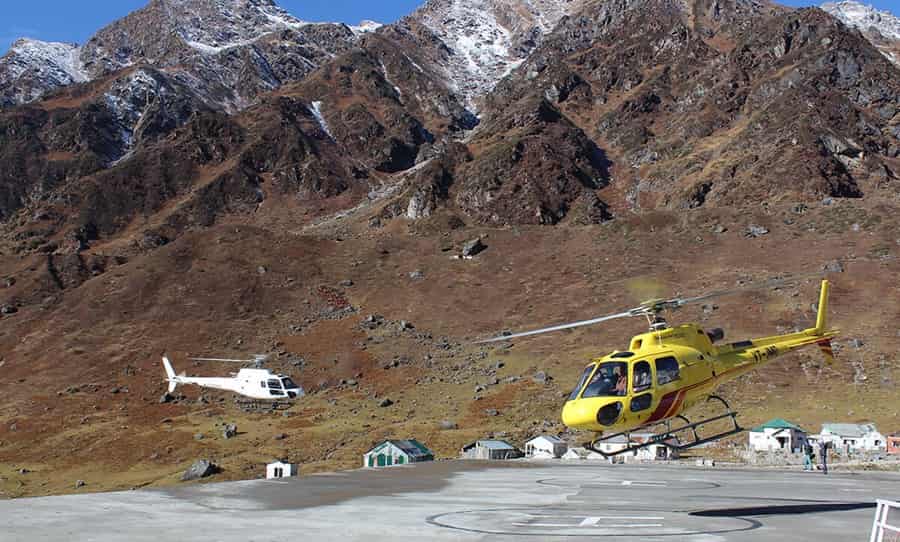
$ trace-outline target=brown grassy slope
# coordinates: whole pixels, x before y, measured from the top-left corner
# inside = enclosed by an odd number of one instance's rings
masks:
[[[791,356],[721,390],[743,413],[746,426],[778,415],[815,429],[824,421],[874,420],[885,433],[900,429],[896,396],[898,327],[897,286],[900,243],[896,196],[873,189],[865,200],[841,200],[796,215],[788,206],[762,206],[742,214],[725,208],[653,213],[586,227],[482,229],[464,228],[443,233],[444,215],[419,224],[396,220],[379,229],[368,228],[368,211],[323,225],[304,235],[230,223],[196,233],[110,269],[81,286],[25,307],[0,322],[0,351],[4,374],[0,404],[0,489],[8,496],[66,492],[81,478],[94,490],[170,484],[193,459],[210,456],[226,468],[220,480],[259,476],[263,462],[282,455],[302,463],[305,472],[358,466],[362,452],[380,438],[416,436],[447,458],[468,440],[496,431],[518,441],[537,431],[561,431],[557,416],[565,396],[587,359],[622,346],[644,323],[628,321],[520,341],[510,348],[476,348],[468,340],[506,329],[521,329],[617,311],[648,297],[641,283],[659,284],[660,293],[696,293],[789,272],[816,270],[827,260],[843,260],[847,272],[834,276],[833,318],[842,331],[836,366],[826,368],[812,351]],[[186,355],[276,353],[273,368],[293,375],[312,393],[285,415],[241,413],[227,394],[203,393],[208,403],[196,404],[199,391],[185,388],[186,401],[162,406],[156,401],[164,389],[158,356],[165,350],[191,374],[222,374],[232,367],[192,366]],[[710,315],[694,308],[677,315],[677,320],[725,327],[731,340],[809,325],[817,286],[810,280],[801,287],[724,299]],[[454,260],[441,248],[456,247],[474,235],[486,235],[488,250],[472,261]],[[6,258],[1,276],[26,276],[35,260]],[[216,423],[236,422],[242,434],[231,440],[221,439]],[[744,238],[744,228],[751,223],[765,225],[772,233],[757,239]],[[265,215],[270,224],[290,224],[291,206]],[[385,324],[372,330],[359,326],[367,314],[384,315]],[[545,386],[529,379],[539,369],[555,378]],[[440,420],[456,421],[457,430],[440,431]],[[712,233],[717,223],[729,226],[725,234]],[[301,370],[290,362],[301,355],[306,362]],[[27,280],[1,292],[12,296]],[[390,408],[377,406],[384,397],[395,402]],[[399,320],[411,322],[416,328],[401,330]],[[487,416],[485,409],[499,409],[500,416]]]

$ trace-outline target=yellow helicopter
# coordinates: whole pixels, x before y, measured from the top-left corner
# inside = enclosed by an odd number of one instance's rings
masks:
[[[635,450],[656,443],[664,443],[670,448],[684,450],[743,431],[727,402],[712,393],[716,388],[789,352],[817,344],[830,362],[834,359],[830,340],[837,335],[837,330],[829,329],[827,321],[829,281],[822,280],[815,327],[797,332],[715,345],[725,337],[722,328],[706,331],[694,323],[670,327],[662,316],[664,311],[677,309],[714,298],[750,290],[778,287],[797,280],[788,278],[765,282],[748,288],[721,291],[695,297],[650,300],[631,310],[598,318],[487,339],[478,344],[501,341],[595,324],[623,317],[647,317],[650,331],[633,337],[627,351],[617,351],[590,361],[562,410],[562,422],[570,428],[595,432],[594,439],[586,447],[607,457]],[[682,413],[701,402],[710,400],[721,402],[725,409],[724,413],[696,422],[689,421]],[[731,427],[701,439],[698,428],[724,419]],[[627,445],[614,453],[604,453],[596,445],[625,436]],[[655,433],[651,439],[633,440],[632,433],[648,431]],[[684,422],[674,428],[672,422],[677,420]]]

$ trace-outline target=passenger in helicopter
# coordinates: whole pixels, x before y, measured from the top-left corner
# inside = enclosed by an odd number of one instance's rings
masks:
[[[616,394],[621,396],[626,394],[627,382],[626,377],[621,370],[617,365],[614,369],[614,374],[616,377],[616,383],[615,390]]]
[[[634,371],[634,381],[633,386],[635,391],[642,391],[650,387],[651,381],[650,367],[645,361],[640,363],[636,364]]]

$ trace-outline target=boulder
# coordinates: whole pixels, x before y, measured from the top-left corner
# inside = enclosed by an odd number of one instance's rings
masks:
[[[381,401],[380,400],[379,407],[385,408],[391,406],[395,403],[390,399],[386,398]]]
[[[466,258],[471,258],[482,252],[487,248],[484,244],[481,238],[476,238],[476,239],[469,241],[463,246],[462,251],[462,256]]]
[[[217,473],[219,469],[216,465],[209,460],[205,459],[194,461],[189,469],[185,471],[181,478],[182,481],[190,481],[208,477]]]
[[[768,234],[769,230],[762,226],[754,225],[750,225],[745,232],[745,236],[749,238],[757,238]]]
[[[458,426],[455,422],[448,420],[444,420],[439,423],[439,429],[444,430],[454,430],[458,428]]]
[[[17,313],[18,309],[13,305],[7,304],[3,304],[5,305],[0,306],[0,314],[9,315]]]
[[[500,412],[496,409],[485,409],[484,412],[485,415],[493,417],[495,416],[499,416]]]
[[[75,483],[75,489],[78,489],[84,487],[86,484],[86,482],[82,480],[77,480]]]
[[[545,384],[552,380],[552,377],[543,371],[538,371],[532,378],[533,382],[541,384]]]
[[[166,392],[160,397],[159,402],[160,404],[164,404],[172,402],[175,398],[170,393]]]
[[[823,266],[823,270],[829,273],[843,273],[844,269],[843,265],[839,260],[834,260],[827,263]]]

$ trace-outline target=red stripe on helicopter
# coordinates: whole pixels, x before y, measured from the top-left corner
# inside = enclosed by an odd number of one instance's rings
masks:
[[[646,423],[654,422],[665,418],[667,413],[682,393],[680,389],[669,393],[663,396],[657,408],[655,409]]]
[[[681,407],[682,403],[686,396],[686,390],[681,390],[678,394],[677,398],[675,402],[666,414],[666,418],[674,416],[678,413]]]

